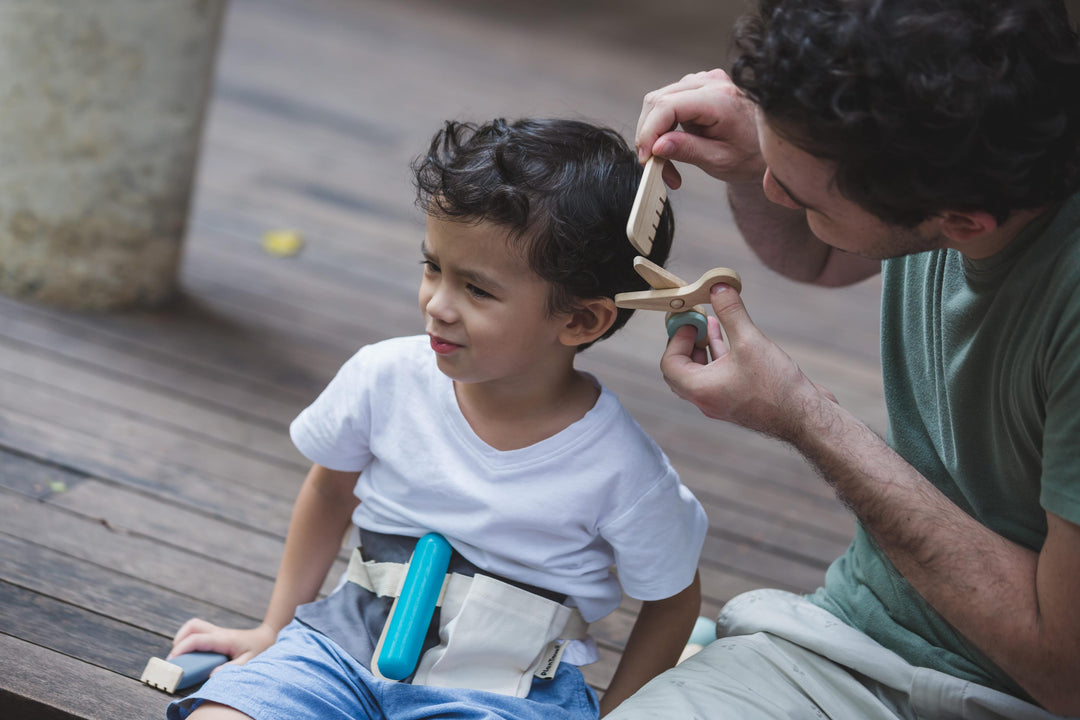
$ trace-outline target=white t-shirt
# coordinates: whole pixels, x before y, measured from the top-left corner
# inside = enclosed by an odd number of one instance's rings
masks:
[[[692,582],[707,528],[705,512],[690,491],[681,484],[667,457],[606,388],[586,416],[553,436],[520,450],[498,451],[478,438],[460,411],[451,380],[439,371],[426,335],[392,339],[364,347],[345,364],[324,391],[290,426],[291,437],[299,450],[313,462],[338,471],[362,471],[354,492],[361,501],[352,518],[358,526],[376,532],[417,537],[432,531],[442,534],[467,560],[490,573],[566,595],[590,623],[618,607],[623,591],[638,600],[660,600],[680,592]]]

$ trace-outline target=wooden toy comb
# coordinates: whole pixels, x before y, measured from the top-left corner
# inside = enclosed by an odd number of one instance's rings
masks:
[[[662,172],[665,160],[653,155],[646,163],[627,225],[627,237],[635,249],[642,255],[646,256],[650,254],[660,218],[667,201],[667,189],[662,179]]]

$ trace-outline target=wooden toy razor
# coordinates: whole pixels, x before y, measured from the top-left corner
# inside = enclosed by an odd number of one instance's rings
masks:
[[[166,660],[155,657],[151,658],[145,668],[140,680],[146,684],[171,694],[205,681],[213,669],[229,660],[227,656],[221,654],[205,652],[191,652]]]

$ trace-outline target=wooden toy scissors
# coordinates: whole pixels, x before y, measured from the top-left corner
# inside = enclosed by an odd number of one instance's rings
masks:
[[[724,283],[733,287],[737,292],[741,291],[741,280],[737,272],[728,268],[718,267],[705,272],[697,281],[689,284],[677,276],[643,257],[637,256],[634,260],[634,269],[654,290],[617,293],[614,299],[617,307],[625,308],[667,311],[666,324],[669,337],[680,327],[687,324],[694,325],[698,332],[696,343],[701,347],[705,346],[707,324],[704,305],[708,303],[711,287],[717,283]]]

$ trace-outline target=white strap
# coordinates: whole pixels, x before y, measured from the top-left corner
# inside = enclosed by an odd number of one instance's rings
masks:
[[[356,548],[351,556],[346,575],[347,580],[356,584],[381,597],[396,597],[400,595],[408,568],[408,563],[378,562],[365,560],[360,549]],[[588,636],[588,624],[577,608],[570,608],[571,612],[559,637],[568,640],[581,640]],[[473,578],[457,573],[451,573],[446,576],[436,605],[442,607],[448,592],[466,594]]]

